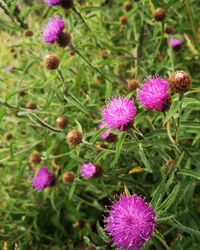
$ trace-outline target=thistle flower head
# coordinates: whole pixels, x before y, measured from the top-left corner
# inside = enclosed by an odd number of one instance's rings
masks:
[[[169,43],[172,48],[172,49],[176,50],[181,48],[182,42],[182,40],[174,38],[171,38],[169,41]]]
[[[44,2],[48,4],[50,6],[60,5],[62,1],[63,0],[44,0]]]
[[[105,139],[109,136],[110,132],[110,129],[107,130],[103,133],[102,133],[100,137],[103,139]],[[99,129],[107,128],[107,124],[105,122],[101,122],[99,125]]]
[[[64,22],[61,17],[57,16],[55,16],[51,18],[44,28],[43,33],[43,40],[45,43],[52,44],[57,40],[62,33],[64,28]]]
[[[138,92],[138,98],[142,106],[146,109],[151,109],[159,111],[163,111],[169,103],[170,101],[170,96],[168,92],[169,92],[169,86],[166,80],[162,78],[158,77],[154,78],[150,77],[145,81],[143,86],[142,87]]]
[[[105,231],[110,235],[113,241],[115,247],[126,250],[137,250],[141,248],[151,237],[155,226],[155,222],[156,216],[154,210],[150,206],[142,197],[135,195],[128,197],[122,195],[119,200],[115,201],[110,210],[108,217],[105,219],[106,225]]]
[[[91,163],[84,163],[81,168],[81,174],[83,178],[88,179],[93,178],[96,173],[96,167]]]
[[[133,100],[130,100],[124,97],[120,97],[116,98],[113,98],[106,106],[103,110],[102,113],[103,121],[107,126],[109,128],[114,129],[125,130],[128,125],[133,122],[136,113],[136,109],[135,104]]]
[[[54,178],[50,171],[44,166],[42,166],[35,177],[32,179],[32,183],[36,190],[40,191],[46,188],[47,187],[51,186],[52,182],[53,182]]]

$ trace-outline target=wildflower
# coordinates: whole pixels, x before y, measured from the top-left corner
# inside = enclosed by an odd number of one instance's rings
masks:
[[[83,178],[88,179],[89,179],[95,176],[96,171],[96,167],[91,163],[84,163],[81,168],[81,174]]]
[[[171,38],[169,42],[169,43],[173,50],[177,51],[180,50],[180,49],[182,45],[182,40],[174,38]]]
[[[64,28],[64,22],[61,17],[57,16],[55,16],[51,18],[44,28],[43,33],[43,40],[45,43],[52,44],[62,35]]]
[[[60,58],[56,55],[55,55],[51,54],[53,55],[48,55],[45,57],[44,64],[45,67],[50,70],[54,70],[57,69],[60,63]]]
[[[69,132],[66,139],[67,139],[68,144],[73,147],[75,147],[79,145],[82,141],[82,133],[77,130],[73,130]]]
[[[154,16],[155,20],[160,22],[164,21],[164,20],[166,17],[166,13],[165,9],[161,8],[157,8],[154,13]]]
[[[60,5],[62,1],[63,0],[44,0],[44,2],[48,4],[50,6]]]
[[[106,106],[103,110],[102,113],[103,121],[109,129],[114,129],[124,130],[131,125],[134,120],[135,115],[136,113],[136,109],[135,104],[133,100],[130,100],[124,97],[120,97],[116,98],[113,98]]]
[[[138,98],[142,106],[146,109],[150,109],[158,111],[164,111],[169,108],[170,100],[169,90],[169,86],[166,80],[162,78],[158,77],[153,78],[151,77],[147,79],[142,87],[138,92]]]
[[[192,80],[190,74],[187,73],[182,70],[180,70],[175,72],[174,72],[170,74],[168,80],[170,88],[174,93],[179,93],[181,94],[186,92],[190,89],[192,84]]]
[[[114,134],[110,132],[110,131],[109,127],[108,130],[107,130],[103,133],[102,133],[100,137],[105,140],[109,143],[115,142],[117,139],[117,135]],[[99,126],[100,129],[106,128],[107,126],[105,122],[101,122]]]
[[[73,0],[44,0],[44,2],[48,4],[50,6],[54,6],[59,5],[66,9],[68,9],[72,7],[73,5]]]
[[[32,179],[32,183],[36,190],[40,191],[46,188],[51,186],[53,182],[54,178],[50,171],[44,166],[42,166],[35,177]]]
[[[145,201],[142,197],[135,195],[128,197],[122,195],[119,200],[115,201],[110,210],[107,218],[105,219],[106,225],[105,231],[110,235],[116,248],[127,250],[131,249],[133,250],[137,250],[144,246],[145,243],[151,238],[155,225],[156,216],[154,211],[152,207],[147,203]]]

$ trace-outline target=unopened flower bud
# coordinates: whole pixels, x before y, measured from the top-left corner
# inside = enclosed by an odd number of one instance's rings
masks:
[[[66,139],[67,139],[68,144],[73,147],[75,147],[79,145],[82,141],[82,133],[77,130],[73,130],[69,132]]]
[[[60,129],[65,129],[68,125],[68,119],[66,117],[62,116],[61,116],[57,118],[56,121],[57,127],[62,128]]]
[[[139,83],[136,79],[132,79],[128,81],[128,86],[127,86],[129,91],[131,92],[131,91],[135,90],[140,87]]]
[[[59,67],[60,59],[57,55],[55,55],[51,54],[53,55],[48,55],[45,57],[44,64],[46,68],[50,70],[54,70],[58,68]]]
[[[157,8],[154,13],[154,16],[155,20],[160,22],[164,21],[164,20],[166,17],[166,13],[165,9],[161,8]]]
[[[28,103],[26,106],[27,109],[33,109],[31,110],[37,109],[37,105],[34,103]]]
[[[165,32],[167,34],[173,34],[174,33],[174,29],[173,26],[168,24],[166,27]]]
[[[120,22],[122,25],[126,25],[128,22],[128,18],[125,16],[121,16],[120,18]]]
[[[39,152],[35,151],[30,155],[29,161],[31,161],[29,162],[36,165],[40,163],[41,161],[41,154]]]
[[[57,42],[59,45],[59,46],[63,48],[69,46],[71,42],[72,38],[70,33],[66,32],[65,33],[61,33],[58,38],[57,41]]]
[[[65,172],[63,176],[63,183],[66,184],[72,184],[74,182],[75,176],[74,172],[70,171],[66,172]]]
[[[124,7],[126,11],[129,11],[133,8],[133,4],[130,2],[125,2]]]
[[[24,31],[24,35],[27,37],[29,37],[33,36],[33,31],[29,29],[28,29]]]

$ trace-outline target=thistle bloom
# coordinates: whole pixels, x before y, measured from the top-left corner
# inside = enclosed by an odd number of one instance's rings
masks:
[[[169,43],[172,48],[172,49],[176,50],[180,49],[182,44],[182,40],[174,38],[171,38],[169,42]]]
[[[53,182],[54,178],[50,171],[44,166],[42,166],[35,177],[32,179],[32,183],[36,190],[40,191],[46,188],[47,187],[51,186],[51,185]]]
[[[125,130],[129,124],[130,125],[134,120],[134,118],[136,113],[136,109],[134,101],[128,99],[124,97],[119,97],[117,98],[113,98],[106,106],[103,110],[102,113],[103,121],[107,126],[108,128],[113,129]]]
[[[57,16],[51,18],[44,28],[43,33],[43,40],[45,43],[52,44],[62,35],[64,27],[64,22],[61,17]]]
[[[103,139],[105,139],[109,136],[110,132],[110,129],[107,130],[103,133],[102,133],[100,137]],[[99,129],[107,128],[107,126],[105,122],[101,122],[99,125]]]
[[[60,5],[62,1],[60,0],[44,0],[44,2],[48,4],[50,6]]]
[[[91,163],[84,163],[81,168],[81,174],[83,178],[88,179],[93,178],[96,173],[96,167]]]
[[[138,98],[141,104],[144,108],[149,110],[150,109],[158,111],[163,111],[167,109],[170,103],[170,96],[168,92],[169,92],[169,86],[166,80],[159,77],[153,78],[151,77],[147,79],[141,89],[139,90],[138,94]]]
[[[127,250],[137,250],[144,246],[145,243],[151,238],[155,225],[156,216],[154,211],[152,207],[147,203],[145,201],[142,197],[135,195],[128,197],[122,195],[119,200],[115,201],[115,202],[112,206],[108,216],[105,220],[106,224],[105,230],[111,237],[116,248]]]

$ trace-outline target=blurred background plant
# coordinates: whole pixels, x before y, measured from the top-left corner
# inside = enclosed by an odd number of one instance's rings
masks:
[[[64,9],[59,6],[50,7],[41,1],[30,1],[0,0],[0,29],[1,35],[0,52],[1,58],[0,71],[0,120],[1,124],[0,153],[0,195],[1,199],[0,214],[0,245],[2,249],[52,249],[113,249],[112,243],[102,229],[104,225],[105,206],[109,206],[114,195],[129,191],[145,197],[152,205],[157,213],[157,225],[153,237],[143,249],[199,249],[200,229],[200,185],[199,149],[200,109],[199,81],[200,77],[199,49],[200,33],[199,18],[200,2],[193,0],[171,0],[155,1],[151,0],[129,1],[117,0],[75,1],[72,9]],[[183,97],[173,93],[170,110],[166,112],[146,111],[137,102],[137,89],[148,76],[157,74],[166,77],[175,70],[184,70],[192,75],[192,87]],[[133,128],[126,132],[116,132],[110,143],[99,138],[103,131],[98,129],[101,118],[101,111],[107,100],[114,96],[123,96],[135,98],[138,108]],[[60,48],[57,44],[49,45],[42,42],[43,27],[53,15],[60,15],[65,23],[65,30],[71,34],[72,40],[68,47]],[[53,187],[37,192],[32,186],[31,179],[36,171],[44,164],[54,175],[56,180]],[[85,180],[80,176],[80,167],[85,162],[92,162],[103,170],[101,177]],[[170,39],[178,39],[180,43],[172,43]]]

